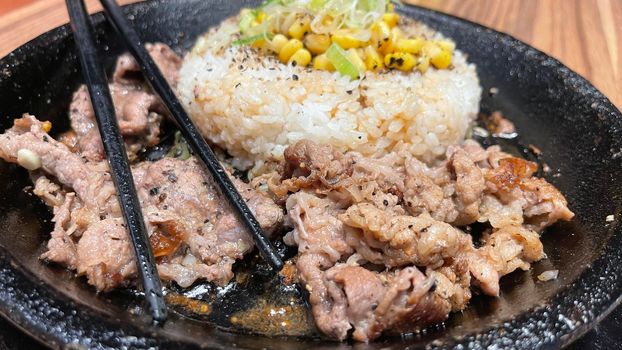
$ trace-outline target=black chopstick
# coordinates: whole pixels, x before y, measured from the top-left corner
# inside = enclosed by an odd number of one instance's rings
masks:
[[[127,20],[115,0],[100,0],[108,20],[115,29],[139,64],[145,77],[153,89],[160,97],[177,123],[184,137],[194,152],[205,164],[222,191],[250,233],[262,257],[276,270],[280,270],[284,264],[269,240],[265,237],[258,222],[218,161],[215,155],[181,105],[173,91],[144,47],[142,41]]]
[[[166,321],[167,313],[166,306],[162,292],[162,286],[157,270],[154,257],[152,253],[131,172],[123,140],[120,134],[114,107],[103,66],[100,61],[94,41],[92,27],[83,0],[66,0],[66,4],[82,70],[89,93],[113,179],[124,218],[135,251],[137,268],[141,278],[144,291],[154,323]]]

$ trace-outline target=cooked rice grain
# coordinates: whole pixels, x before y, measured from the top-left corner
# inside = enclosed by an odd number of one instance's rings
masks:
[[[481,90],[474,65],[468,64],[463,54],[456,50],[453,59],[453,69],[445,70],[430,69],[426,74],[394,72],[367,73],[365,79],[353,81],[336,73],[284,65],[269,54],[245,46],[231,46],[231,41],[236,39],[237,26],[235,20],[228,20],[199,39],[193,50],[184,60],[177,91],[187,109],[205,137],[224,148],[235,158],[234,166],[244,169],[253,167],[252,172],[256,174],[266,170],[272,161],[281,159],[285,148],[301,139],[310,139],[319,143],[331,144],[341,151],[355,150],[365,155],[376,155],[388,152],[403,142],[411,153],[423,161],[432,162],[443,155],[447,146],[462,141],[469,125],[478,112]],[[439,34],[420,24],[409,22],[404,31],[410,35],[423,35],[429,38],[442,38]]]

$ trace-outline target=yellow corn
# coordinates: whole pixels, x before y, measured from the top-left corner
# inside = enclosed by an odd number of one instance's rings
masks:
[[[391,38],[391,30],[387,24],[383,21],[379,21],[372,24],[371,28],[372,34],[372,42],[377,49],[382,52],[390,43],[389,42]]]
[[[334,67],[327,57],[326,54],[321,54],[316,56],[313,60],[313,68],[315,69],[329,71],[334,71],[335,69]]]
[[[353,64],[356,65],[360,72],[364,72],[366,69],[366,65],[365,63],[359,54],[356,49],[352,48],[348,50],[347,51],[348,57]]]
[[[375,48],[371,46],[367,46],[365,49],[365,62],[367,70],[372,71],[379,70],[384,68],[384,63],[382,58]]]
[[[311,22],[309,16],[303,16],[296,19],[293,24],[289,27],[288,31],[289,37],[300,40],[310,31],[310,24]]]
[[[329,48],[331,44],[331,40],[329,36],[324,34],[310,34],[305,37],[304,42],[305,47],[314,55],[318,55],[323,53]]]
[[[414,55],[407,53],[399,52],[389,54],[385,56],[384,62],[387,67],[401,70],[402,71],[409,71],[413,69],[417,63],[417,60]]]
[[[394,12],[395,10],[394,5],[391,3],[390,2],[387,6],[387,12]]]
[[[382,18],[383,21],[391,28],[395,27],[398,24],[399,20],[399,15],[395,13],[385,13]]]
[[[260,24],[265,20],[266,15],[264,11],[260,11],[257,15],[256,17],[256,21]]]
[[[251,45],[252,47],[257,48],[265,48],[267,47],[267,43],[265,39],[261,39],[254,41]]]
[[[271,42],[271,46],[272,48],[276,53],[280,53],[280,52],[284,46],[288,43],[288,41],[287,37],[281,34],[276,34],[273,38]]]
[[[386,43],[380,50],[381,53],[385,55],[395,52],[395,49],[397,41],[401,39],[403,35],[401,31],[398,27],[394,27],[391,31],[389,39]]]
[[[430,65],[430,61],[429,57],[422,56],[418,58],[416,66],[416,69],[422,73],[424,73],[428,70]]]
[[[439,46],[439,47],[451,53],[455,50],[455,43],[452,42],[447,40],[440,40],[435,43]]]
[[[48,133],[52,128],[52,123],[48,121],[46,121],[42,123],[42,128],[44,132]]]
[[[356,48],[363,47],[366,43],[362,41],[357,39],[353,36],[352,36],[350,32],[346,30],[338,30],[333,34],[331,38],[333,42],[334,42],[344,49]]]
[[[396,41],[395,48],[395,52],[403,52],[413,54],[418,54],[422,48],[424,44],[424,39],[420,38],[416,38],[412,39],[400,39]]]
[[[299,66],[303,67],[308,65],[311,61],[311,55],[309,51],[303,48],[302,48],[298,50],[289,58],[288,64],[291,64],[295,66]]]
[[[444,49],[440,49],[440,51],[435,55],[431,57],[430,58],[430,63],[435,67],[438,69],[444,69],[449,67],[451,63],[452,59],[452,55],[449,51]]]
[[[442,48],[437,44],[432,42],[428,42],[423,46],[422,51],[423,56],[430,58],[430,63],[435,67],[439,69],[443,69],[448,67],[451,63],[451,52]]]
[[[303,48],[303,44],[300,40],[296,39],[290,39],[281,49],[279,52],[279,58],[281,62],[286,63],[287,63],[292,56],[299,50]]]

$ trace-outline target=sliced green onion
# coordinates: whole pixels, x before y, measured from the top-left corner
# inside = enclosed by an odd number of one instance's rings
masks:
[[[341,48],[340,46],[335,43],[333,43],[326,52],[326,56],[331,63],[339,73],[345,76],[348,76],[352,79],[358,79],[360,75],[359,70],[355,63],[350,60],[346,51]]]
[[[273,34],[269,33],[267,35],[261,34],[259,34],[248,37],[238,39],[232,42],[232,45],[237,46],[247,45],[252,44],[260,40],[265,39],[271,40],[273,36]]]
[[[324,7],[328,0],[311,0],[310,5],[309,3],[309,8],[314,11],[318,11],[322,9]]]

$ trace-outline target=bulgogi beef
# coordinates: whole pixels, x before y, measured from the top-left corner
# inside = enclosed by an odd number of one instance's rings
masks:
[[[573,216],[562,193],[543,179],[533,177],[537,165],[502,152],[499,147],[484,148],[470,140],[448,149],[444,162],[430,167],[400,148],[379,158],[369,158],[355,152],[339,153],[329,146],[303,140],[287,148],[276,172],[255,178],[250,185],[232,177],[234,183],[267,234],[272,235],[283,223],[291,229],[282,240],[298,249],[296,260],[297,278],[309,292],[309,300],[316,325],[328,337],[343,340],[350,334],[357,341],[370,341],[385,333],[406,333],[445,320],[450,312],[465,309],[475,286],[491,297],[499,295],[499,278],[518,269],[528,270],[531,263],[545,257],[539,235],[543,229],[559,220],[570,220]],[[196,158],[165,158],[155,161],[136,162],[136,153],[144,147],[159,144],[161,122],[168,115],[159,98],[149,90],[140,76],[138,64],[128,54],[120,56],[110,86],[120,127],[133,165],[132,172],[160,276],[187,288],[200,278],[223,285],[233,278],[232,264],[251,250],[254,244]],[[39,159],[40,166],[31,173],[35,194],[54,210],[54,228],[42,258],[75,270],[99,290],[106,291],[133,283],[137,273],[129,240],[120,211],[86,88],[82,86],[75,94],[70,108],[71,130],[56,141],[48,133],[50,125],[27,114],[15,121],[13,127],[0,136],[0,159],[18,163],[18,154],[25,149]],[[156,44],[146,47],[170,83],[176,85],[181,59],[166,45]],[[489,225],[477,247],[464,227],[475,222]],[[511,123],[500,120],[500,130],[510,132]]]
[[[126,285],[134,279],[136,272],[132,251],[106,161],[96,162],[85,160],[62,143],[55,140],[44,131],[44,124],[30,115],[15,120],[15,125],[0,136],[0,159],[16,163],[19,150],[27,149],[39,157],[42,171],[35,172],[35,192],[53,208],[55,225],[48,247],[42,258],[61,264],[82,274],[99,290],[107,290]],[[223,285],[232,279],[232,263],[254,248],[252,240],[220,194],[212,179],[193,156],[187,160],[166,158],[153,162],[140,162],[131,167],[154,254],[158,259],[158,269],[163,279],[176,281],[180,286],[187,287],[200,278]],[[270,234],[279,226],[283,219],[282,209],[263,193],[232,177],[234,184],[256,216],[264,231]]]
[[[151,92],[141,77],[140,68],[131,54],[124,54],[118,58],[113,76],[113,80],[109,85],[121,133],[124,137],[129,158],[133,159],[138,151],[145,147],[159,144],[160,126],[162,119],[169,114],[158,96]],[[69,116],[72,130],[64,139],[65,143],[73,149],[79,151],[82,156],[91,161],[102,161],[105,157],[103,147],[96,126],[94,113],[86,86],[82,85],[74,94],[69,109]],[[146,48],[165,77],[173,87],[176,83],[182,59],[165,44],[157,43],[147,44]]]
[[[287,244],[298,246],[297,268],[300,280],[306,285],[317,326],[324,333],[337,339],[344,339],[349,329],[354,328],[354,339],[364,341],[374,339],[383,332],[412,331],[419,327],[445,319],[450,311],[463,310],[471,297],[471,285],[478,286],[486,295],[497,296],[499,292],[499,277],[518,269],[527,270],[531,263],[544,257],[539,235],[544,228],[559,220],[569,220],[574,216],[560,192],[543,179],[533,177],[537,165],[505,153],[495,146],[485,149],[472,140],[448,149],[446,161],[431,167],[412,157],[408,152],[395,152],[380,158],[367,158],[353,152],[341,154],[326,146],[303,140],[288,148],[278,172],[255,180],[256,184],[266,181],[276,200],[286,200],[287,222],[294,229],[284,237]],[[488,223],[491,229],[483,236],[481,248],[475,248],[471,236],[459,228],[476,222]],[[387,300],[390,290],[400,290],[400,297]],[[386,318],[386,310],[391,310],[392,319]],[[409,274],[408,282],[398,276]]]

